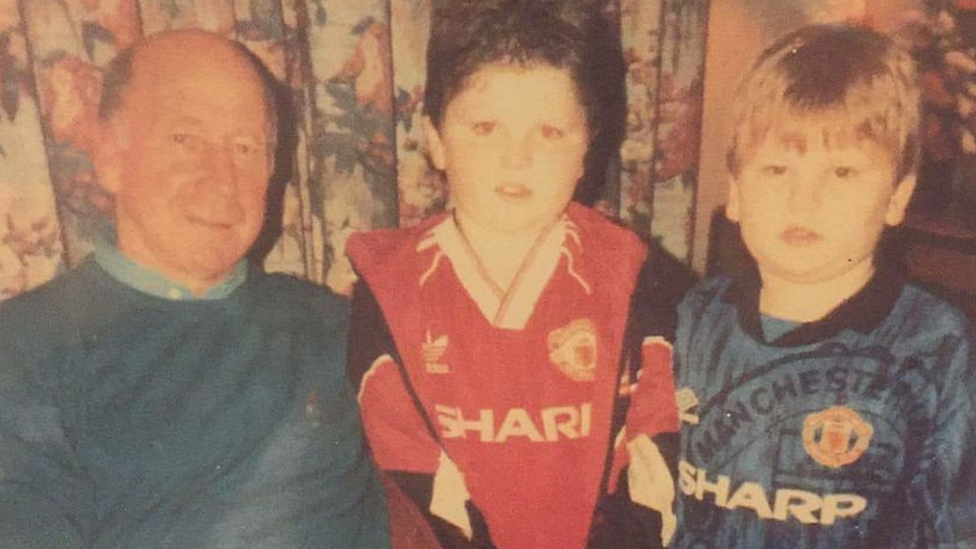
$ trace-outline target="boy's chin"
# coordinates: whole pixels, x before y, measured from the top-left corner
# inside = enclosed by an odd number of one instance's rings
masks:
[[[779,282],[797,285],[826,286],[834,284],[846,286],[855,279],[868,278],[874,271],[873,262],[869,260],[866,264],[849,265],[845,264],[835,265],[827,264],[793,265],[759,265],[759,272],[764,284],[771,282]]]

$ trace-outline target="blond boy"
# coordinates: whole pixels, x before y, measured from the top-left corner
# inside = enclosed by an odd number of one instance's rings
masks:
[[[914,187],[918,145],[918,89],[910,56],[884,36],[866,29],[844,26],[812,26],[788,34],[764,52],[741,83],[735,97],[735,132],[728,156],[731,179],[727,216],[737,223],[757,269],[738,277],[709,280],[688,295],[680,308],[677,346],[679,401],[683,423],[680,446],[677,548],[825,548],[968,547],[976,544],[976,458],[973,329],[956,309],[909,283],[878,259],[878,245],[885,228],[901,222]]]

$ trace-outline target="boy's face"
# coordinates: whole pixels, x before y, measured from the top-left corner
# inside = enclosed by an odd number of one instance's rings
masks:
[[[744,241],[757,262],[764,280],[772,276],[795,283],[820,283],[838,279],[856,269],[872,272],[875,249],[885,225],[895,225],[901,222],[914,185],[914,175],[896,184],[894,159],[886,149],[869,140],[835,142],[831,147],[824,146],[820,131],[799,133],[770,132],[755,152],[742,163],[739,176],[731,180],[727,217],[740,223]]]
[[[462,221],[507,235],[532,234],[559,217],[571,199],[576,185],[583,173],[583,163],[588,144],[586,117],[569,72],[546,65],[522,67],[494,63],[479,70],[469,78],[465,88],[447,104],[439,129],[425,120],[433,165],[445,172],[453,202]]]

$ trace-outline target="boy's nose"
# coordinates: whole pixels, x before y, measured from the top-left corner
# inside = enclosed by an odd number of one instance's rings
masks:
[[[500,158],[502,167],[510,169],[523,169],[531,166],[533,162],[533,150],[531,139],[528,137],[520,139],[509,139],[502,150],[501,159]]]
[[[788,200],[788,205],[791,210],[798,211],[810,210],[819,207],[821,200],[821,185],[818,177],[808,175],[804,175],[796,178],[791,185]]]

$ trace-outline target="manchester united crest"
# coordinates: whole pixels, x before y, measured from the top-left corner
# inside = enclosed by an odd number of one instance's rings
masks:
[[[548,337],[549,359],[564,375],[575,381],[593,381],[597,360],[597,332],[595,324],[590,319],[576,319],[565,326],[551,332]]]
[[[804,421],[802,434],[804,449],[817,463],[830,468],[838,468],[852,463],[859,459],[868,448],[873,432],[873,427],[868,423],[855,411],[845,406],[835,406],[807,416]]]

